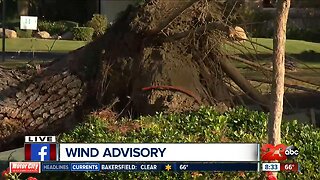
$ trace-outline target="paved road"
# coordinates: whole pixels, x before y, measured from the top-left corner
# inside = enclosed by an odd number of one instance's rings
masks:
[[[66,55],[68,53],[59,53],[41,52],[34,52],[36,53],[28,52],[6,52],[5,55],[5,59],[8,60],[19,60],[34,59],[49,60],[53,59],[60,58]],[[2,52],[0,52],[0,60],[2,60]]]

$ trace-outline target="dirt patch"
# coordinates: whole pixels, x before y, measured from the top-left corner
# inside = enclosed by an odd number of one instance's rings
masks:
[[[200,79],[200,69],[194,62],[191,55],[183,55],[179,47],[172,44],[166,44],[158,48],[146,48],[144,51],[144,59],[141,66],[139,75],[133,83],[133,94],[132,94],[134,105],[137,109],[141,109],[143,113],[152,114],[156,111],[163,110],[171,112],[174,111],[181,111],[199,108],[200,104],[208,104],[204,89]],[[168,85],[182,90],[179,92],[172,89],[163,90],[155,88],[149,91],[142,91],[142,88],[152,86],[168,86]],[[182,93],[184,92],[191,92],[189,93]]]

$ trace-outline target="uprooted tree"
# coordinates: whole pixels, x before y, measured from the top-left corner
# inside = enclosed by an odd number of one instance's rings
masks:
[[[0,151],[17,146],[24,135],[55,134],[62,132],[80,121],[84,115],[97,108],[107,106],[121,113],[131,110],[136,114],[152,114],[158,111],[178,112],[197,109],[202,105],[211,105],[219,107],[228,107],[233,105],[233,96],[232,81],[267,111],[268,101],[252,86],[228,60],[229,56],[225,52],[223,46],[229,39],[229,35],[234,29],[228,26],[222,13],[223,9],[217,2],[206,0],[172,1],[152,0],[140,6],[129,8],[123,16],[100,38],[81,48],[70,53],[65,57],[48,64],[38,71],[23,69],[0,69]]]

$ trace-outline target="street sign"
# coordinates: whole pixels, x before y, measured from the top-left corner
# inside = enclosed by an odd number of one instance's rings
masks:
[[[20,29],[35,30],[37,30],[37,23],[38,17],[34,16],[21,16],[20,19]]]

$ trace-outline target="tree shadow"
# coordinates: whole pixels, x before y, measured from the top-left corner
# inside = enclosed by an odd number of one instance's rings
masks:
[[[320,63],[320,53],[318,53],[312,50],[307,50],[309,51],[303,51],[302,53],[298,54],[294,54],[290,55],[304,62],[316,62]]]
[[[287,54],[287,59],[294,61],[295,59],[298,60],[302,62],[309,62],[320,63],[320,53],[317,52],[313,50],[306,50],[301,53],[297,54]],[[267,61],[265,60],[272,62],[272,53],[265,53],[251,54],[247,53],[245,54],[236,54],[239,56],[246,59],[254,61],[256,60],[261,61]],[[254,56],[255,59],[253,59]],[[251,58],[251,59],[247,59],[249,58]]]

